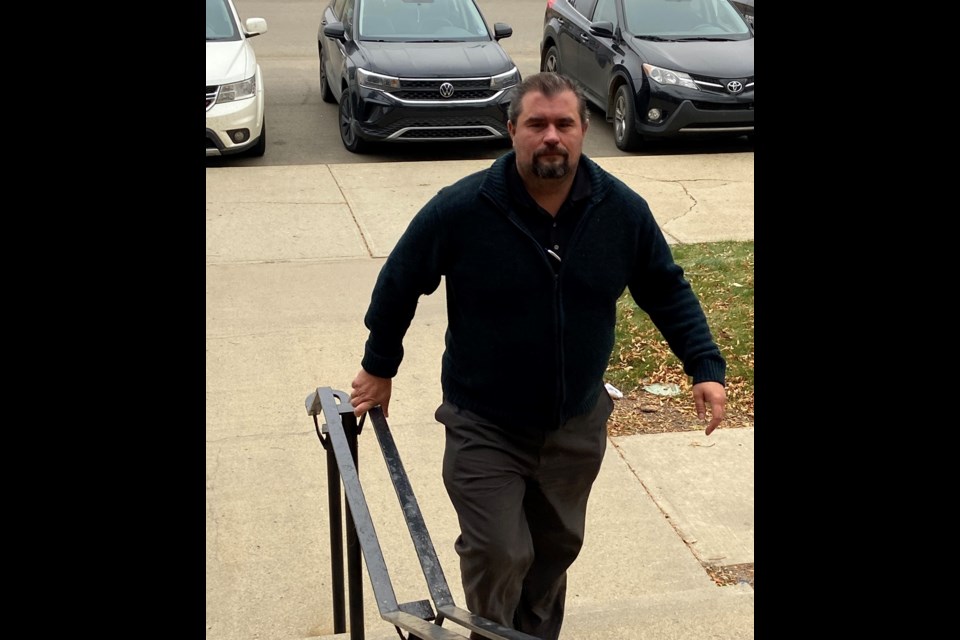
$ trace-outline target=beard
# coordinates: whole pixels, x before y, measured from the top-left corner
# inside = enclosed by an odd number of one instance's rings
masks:
[[[564,149],[554,149],[550,150],[542,150],[538,151],[533,154],[531,167],[534,175],[543,179],[559,179],[564,177],[570,173],[571,168],[569,165],[569,153]],[[548,161],[542,160],[542,156],[557,153],[563,156],[559,159],[553,158]]]

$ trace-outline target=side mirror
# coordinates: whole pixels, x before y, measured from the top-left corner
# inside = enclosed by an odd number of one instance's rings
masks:
[[[593,35],[599,37],[612,38],[614,34],[614,27],[612,22],[608,21],[600,21],[595,23],[591,23],[589,27],[589,32]]]
[[[245,23],[245,35],[249,38],[267,32],[267,21],[263,18],[256,17],[252,18],[248,18]]]
[[[323,33],[326,37],[337,40],[346,43],[345,34],[345,28],[343,22],[333,22],[323,26]]]
[[[505,23],[497,22],[494,26],[494,31],[495,41],[498,41],[504,38],[510,37],[512,35],[513,31],[511,26]]]

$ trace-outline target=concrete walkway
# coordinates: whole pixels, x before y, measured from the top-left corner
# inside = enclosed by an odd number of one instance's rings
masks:
[[[207,640],[349,638],[349,634],[333,635],[325,454],[303,405],[306,395],[323,385],[346,392],[358,369],[366,333],[362,321],[377,272],[411,217],[439,188],[491,163],[478,161],[207,168],[206,365],[206,520]],[[590,500],[585,548],[570,571],[564,640],[728,639],[753,638],[754,593],[749,584],[717,587],[702,566],[753,563],[753,429],[720,429],[708,438],[699,432],[609,438],[606,458]],[[394,383],[389,423],[456,603],[465,606],[453,542],[459,529],[440,479],[443,431],[432,416],[440,400],[439,379],[445,317],[443,288],[422,300],[406,339],[406,358]],[[595,158],[599,163],[646,197],[670,243],[753,239],[753,153],[736,154]],[[426,585],[374,435],[365,431],[360,438],[360,477],[399,602],[428,599]],[[380,619],[369,583],[364,579],[366,639],[397,639],[395,628]]]

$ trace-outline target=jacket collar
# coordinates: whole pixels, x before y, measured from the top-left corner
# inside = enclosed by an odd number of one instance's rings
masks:
[[[516,152],[512,150],[497,158],[486,173],[480,187],[480,192],[488,197],[495,206],[509,213],[509,189],[507,179],[507,169],[516,162]],[[578,171],[586,171],[591,181],[591,194],[590,205],[596,202],[605,195],[610,186],[610,182],[605,172],[585,154],[581,153]]]

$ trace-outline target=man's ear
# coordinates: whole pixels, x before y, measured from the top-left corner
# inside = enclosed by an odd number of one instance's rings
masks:
[[[513,121],[508,120],[507,123],[507,127],[511,140],[514,138],[515,134],[515,128],[512,122]]]

